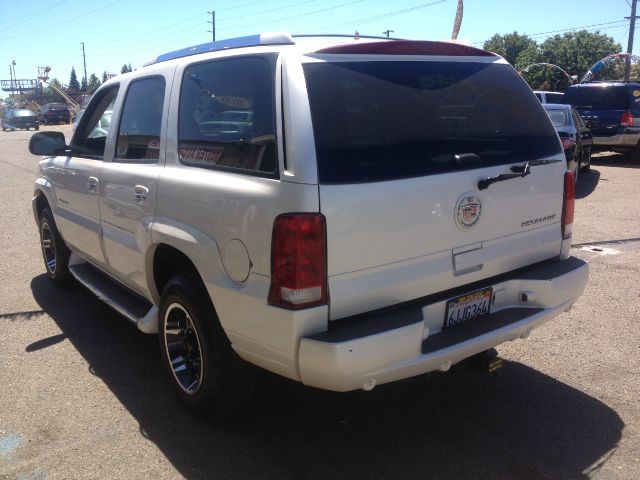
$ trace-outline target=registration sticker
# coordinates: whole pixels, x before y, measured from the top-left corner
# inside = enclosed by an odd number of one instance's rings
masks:
[[[493,292],[492,288],[487,288],[447,300],[444,322],[444,328],[450,327],[464,322],[490,313],[491,304]]]

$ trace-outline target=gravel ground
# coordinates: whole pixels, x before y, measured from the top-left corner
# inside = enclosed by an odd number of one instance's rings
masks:
[[[38,159],[26,151],[31,132],[0,132],[0,250],[0,479],[107,478],[270,478],[340,478],[412,479],[416,478],[521,479],[636,479],[640,478],[640,342],[637,286],[640,279],[640,165],[613,154],[600,155],[579,183],[574,231],[574,254],[591,262],[591,281],[573,309],[532,334],[528,340],[509,343],[498,348],[505,366],[493,376],[465,368],[454,368],[451,372],[380,387],[371,392],[341,394],[319,391],[267,374],[261,376],[255,400],[244,413],[223,423],[211,424],[192,418],[180,408],[162,371],[156,338],[144,335],[80,287],[64,290],[54,289],[45,277],[30,202]],[[42,128],[61,131],[70,136],[70,126]]]

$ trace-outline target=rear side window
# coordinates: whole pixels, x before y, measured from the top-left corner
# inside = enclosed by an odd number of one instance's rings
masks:
[[[442,173],[531,160],[560,152],[555,132],[542,107],[527,85],[509,65],[463,62],[377,62],[308,63],[304,65],[315,137],[319,178],[322,183],[346,183],[380,181]],[[455,162],[455,154],[477,154],[476,162]]]
[[[122,112],[118,133],[116,152],[116,158],[124,160],[155,160],[159,159],[161,127],[165,92],[165,81],[163,77],[151,77],[132,82],[128,90]],[[101,123],[110,126],[111,120],[111,111],[105,111],[100,120]]]
[[[275,175],[276,171],[274,84],[275,56],[256,57],[248,56],[196,64],[186,68],[182,80],[179,113],[179,141],[178,150],[180,161],[187,164],[201,167]]]
[[[625,85],[616,85],[596,84],[585,86],[576,86],[568,88],[565,94],[565,102],[575,107],[582,108],[586,108],[590,107],[597,110],[622,110],[627,109],[627,101],[628,93]]]

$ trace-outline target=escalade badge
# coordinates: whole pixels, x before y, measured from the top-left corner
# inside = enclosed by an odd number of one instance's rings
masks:
[[[466,230],[476,224],[480,216],[482,207],[480,198],[472,192],[467,192],[458,199],[455,210],[455,218],[456,224],[461,230]]]

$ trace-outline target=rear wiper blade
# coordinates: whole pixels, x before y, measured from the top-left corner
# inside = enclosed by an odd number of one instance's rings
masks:
[[[509,174],[502,174],[492,177],[488,177],[479,181],[478,184],[478,189],[481,190],[487,189],[491,184],[515,178],[519,178],[527,176],[531,173],[529,161],[523,165],[515,165],[510,168],[513,173]]]

